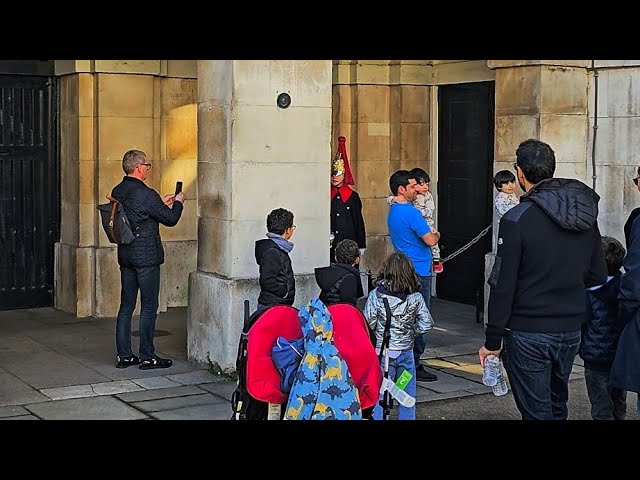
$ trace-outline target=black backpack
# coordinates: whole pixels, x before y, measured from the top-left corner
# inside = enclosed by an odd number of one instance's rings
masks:
[[[102,224],[104,230],[110,242],[116,244],[130,244],[136,238],[123,207],[121,203],[111,196],[106,197],[111,201],[105,204],[101,204],[97,207],[100,212]]]

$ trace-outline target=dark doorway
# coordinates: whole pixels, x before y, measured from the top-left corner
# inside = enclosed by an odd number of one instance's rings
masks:
[[[53,306],[54,286],[54,245],[59,239],[59,166],[57,154],[55,113],[56,109],[55,77],[40,65],[26,74],[16,72],[17,66],[14,62],[0,69],[5,72],[11,67],[12,74],[0,74],[0,310],[32,307]]]
[[[439,127],[438,144],[438,228],[442,236],[440,242],[441,256],[445,258],[464,246],[492,222],[492,188],[494,149],[494,82],[438,86]],[[436,286],[438,298],[462,303],[476,305],[482,308],[484,284],[484,257],[491,249],[491,229],[487,234],[471,247],[444,264],[444,271],[437,276]]]

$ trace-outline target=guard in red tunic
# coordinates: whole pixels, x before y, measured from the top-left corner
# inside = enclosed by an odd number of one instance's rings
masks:
[[[361,256],[366,248],[366,237],[365,226],[362,211],[362,203],[358,193],[351,188],[354,183],[348,160],[346,149],[346,139],[343,135],[338,140],[338,147],[336,155],[332,163],[330,223],[331,232],[334,236],[331,246],[330,255],[330,261],[335,263],[335,247],[342,239],[352,239],[359,245]]]

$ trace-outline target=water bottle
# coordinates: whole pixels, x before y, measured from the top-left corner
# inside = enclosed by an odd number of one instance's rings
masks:
[[[495,396],[500,396],[504,395],[508,393],[508,388],[506,380],[503,371],[502,367],[502,363],[499,359],[499,371],[496,384],[493,388],[493,392]]]
[[[493,355],[489,355],[486,360],[483,372],[483,383],[488,386],[492,387],[494,395],[501,396],[508,393],[508,387],[504,373],[502,361],[497,357]]]
[[[491,387],[495,387],[498,382],[498,378],[500,371],[500,359],[493,355],[488,355],[486,358],[485,364],[483,372],[483,376],[482,380],[484,385]]]

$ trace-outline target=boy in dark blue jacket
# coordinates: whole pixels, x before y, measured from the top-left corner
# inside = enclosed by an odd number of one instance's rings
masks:
[[[255,258],[259,268],[259,275],[260,293],[257,301],[259,309],[277,305],[293,305],[295,297],[295,279],[289,254],[295,246],[290,240],[297,226],[293,224],[294,216],[292,212],[283,208],[277,208],[269,213],[266,220],[267,232],[267,238],[255,241]]]
[[[579,353],[584,362],[586,386],[591,406],[591,415],[594,420],[624,420],[626,415],[626,391],[609,386],[610,371],[614,360],[622,328],[618,319],[618,296],[620,289],[621,268],[626,251],[620,242],[614,238],[603,236],[602,241],[608,272],[608,277],[605,284],[587,289],[587,319],[582,328],[582,339]]]

